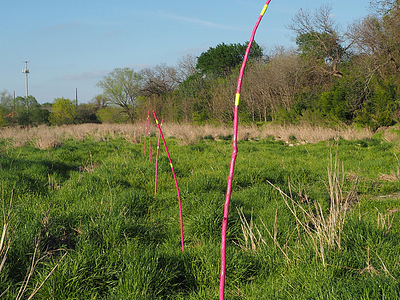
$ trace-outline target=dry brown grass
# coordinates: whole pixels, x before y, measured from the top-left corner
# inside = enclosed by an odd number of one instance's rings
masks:
[[[305,199],[307,203],[305,205],[300,201],[295,200],[292,195],[291,186],[289,182],[289,196],[278,187],[268,181],[269,184],[279,191],[285,203],[295,218],[299,228],[302,228],[306,234],[306,242],[314,249],[316,256],[320,258],[324,267],[326,267],[325,252],[327,250],[336,248],[341,249],[341,239],[347,211],[351,203],[357,199],[356,192],[358,180],[353,181],[349,192],[344,192],[345,174],[343,164],[341,168],[337,158],[337,152],[334,158],[331,152],[330,163],[327,168],[328,180],[326,187],[330,196],[330,208],[327,214],[323,212],[321,204],[317,200],[312,201]]]
[[[297,141],[307,143],[315,143],[332,139],[342,138],[347,140],[351,140],[367,138],[371,138],[373,134],[369,129],[364,129],[358,130],[351,127],[334,129],[330,128],[326,128],[319,126],[297,125],[287,126],[271,125],[267,125],[262,131],[261,137],[265,137],[272,136],[276,139],[282,140],[286,142],[290,142],[294,137]]]
[[[68,139],[82,140],[90,138],[96,141],[105,140],[117,137],[121,137],[133,143],[140,142],[140,128],[138,124],[133,125],[129,124],[82,124],[80,125],[68,125],[52,127],[43,125],[31,128],[5,127],[0,129],[0,139],[6,139],[10,146],[18,147],[30,143],[39,149],[44,149],[61,146],[62,142]],[[238,137],[239,140],[248,139],[256,139],[270,137],[288,142],[295,138],[298,142],[305,143],[316,143],[323,140],[336,139],[340,137],[350,140],[368,138],[372,137],[372,132],[367,129],[358,130],[349,127],[335,130],[328,128],[307,126],[303,125],[297,126],[282,126],[269,124],[260,129],[255,126],[239,126]],[[222,136],[228,136],[232,134],[232,128],[225,126],[218,127],[210,125],[199,126],[188,124],[167,123],[163,125],[163,133],[165,137],[174,137],[186,144],[193,143],[204,137],[208,136],[217,139]],[[151,132],[155,133],[158,129],[155,125],[151,125]]]

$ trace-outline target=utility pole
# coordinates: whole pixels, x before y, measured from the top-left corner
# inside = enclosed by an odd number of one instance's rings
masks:
[[[13,106],[12,117],[14,123],[14,113],[16,113],[15,106],[16,94],[14,89],[13,98]]]
[[[26,125],[29,125],[29,105],[28,94],[29,96],[28,91],[28,75],[30,72],[30,71],[27,67],[27,65],[28,61],[24,61],[25,63],[25,69],[21,71],[23,72],[21,73],[25,73],[26,77],[26,97],[27,113],[27,121]]]
[[[75,99],[76,103],[76,107],[78,107],[78,90],[76,87],[76,95]]]
[[[22,73],[25,73],[26,77],[26,97],[28,97],[28,75],[30,72],[30,71],[27,67],[27,63],[30,61],[24,61],[25,63],[25,69],[22,70]]]

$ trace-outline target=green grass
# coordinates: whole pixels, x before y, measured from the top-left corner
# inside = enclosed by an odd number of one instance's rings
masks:
[[[4,141],[0,150],[0,170],[1,196],[6,206],[13,194],[11,227],[9,234],[11,245],[4,268],[0,274],[0,293],[9,288],[3,298],[14,300],[30,267],[36,241],[40,233],[38,252],[39,260],[25,292],[25,299],[43,281],[63,255],[67,254],[34,297],[38,299],[218,299],[220,256],[220,235],[231,149],[229,136],[215,140],[207,138],[186,147],[175,139],[166,139],[181,191],[185,245],[185,252],[181,252],[178,203],[174,181],[166,155],[161,147],[157,197],[154,196],[154,175],[155,161],[144,157],[140,144],[132,144],[122,139],[111,139],[99,142],[66,140],[59,148],[40,150],[28,145],[13,149]],[[266,139],[257,141],[239,141],[228,226],[226,299],[398,299],[400,295],[400,236],[399,205],[400,180],[395,175],[399,166],[397,145],[374,139],[354,141],[338,140],[290,147],[283,142]],[[326,187],[330,153],[337,153],[339,163],[344,165],[344,193],[350,189],[354,178],[358,177],[357,194],[346,216],[341,237],[341,247],[324,248],[325,266],[310,244],[306,232],[300,228],[278,190],[267,182],[272,183],[305,208],[314,201],[320,202],[325,216],[329,213],[329,194]],[[255,249],[246,249],[239,209],[249,223],[252,217],[254,236],[259,239],[258,229],[262,238]]]

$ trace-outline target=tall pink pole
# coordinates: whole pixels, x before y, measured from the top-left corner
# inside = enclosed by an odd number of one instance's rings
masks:
[[[162,139],[164,144],[165,148],[170,164],[173,175],[174,178],[177,191],[179,204],[180,219],[181,235],[181,243],[182,251],[184,251],[184,245],[183,230],[182,211],[180,194],[178,185],[172,162],[168,151],[166,143],[159,124],[155,113],[153,109],[153,114],[160,133]]]
[[[155,178],[155,197],[157,193],[157,182],[158,166],[159,149],[160,140],[161,136],[161,134],[159,134],[158,139],[156,155],[156,161]],[[162,128],[162,127],[164,119],[162,119],[160,127],[161,130]]]
[[[148,134],[149,150],[149,160],[151,163],[151,145],[150,130],[150,119],[148,116]],[[148,114],[149,116],[149,111]]]
[[[140,130],[140,142],[142,148],[142,128],[141,119],[139,116]]]
[[[234,115],[233,137],[232,144],[232,154],[228,179],[226,197],[224,207],[224,212],[222,224],[221,237],[221,262],[220,275],[219,298],[220,300],[224,300],[225,277],[226,261],[226,237],[228,217],[230,199],[231,197],[233,175],[235,166],[235,162],[237,154],[237,142],[238,120],[238,107],[240,98],[241,86],[245,68],[251,47],[252,43],[253,43],[255,34],[261,20],[271,0],[267,0],[259,17],[253,29],[250,40],[248,44],[240,71],[238,80],[237,85],[237,89],[235,98]]]
[[[147,126],[148,114],[147,116],[146,122],[145,124],[144,139],[144,156],[146,156],[146,144],[147,130]]]

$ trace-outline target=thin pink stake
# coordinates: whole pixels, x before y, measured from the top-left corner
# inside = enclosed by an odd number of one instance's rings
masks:
[[[170,164],[173,175],[174,178],[177,191],[179,204],[180,219],[181,239],[181,243],[182,251],[184,251],[184,245],[183,230],[182,211],[180,194],[178,185],[172,162],[168,151],[167,147],[161,128],[159,124],[155,113],[153,109],[153,113],[157,126],[158,126],[159,132],[163,141],[165,148]]]
[[[220,300],[224,300],[225,275],[226,261],[226,237],[228,217],[229,208],[229,204],[231,196],[233,175],[234,171],[235,163],[237,152],[237,142],[238,120],[238,108],[241,90],[241,86],[245,68],[249,54],[254,38],[256,31],[263,16],[271,0],[267,0],[252,32],[251,37],[246,50],[242,65],[241,67],[237,85],[237,89],[235,98],[234,117],[233,137],[232,144],[232,154],[228,179],[226,197],[224,207],[224,212],[222,224],[221,237],[221,264],[220,275],[219,298]]]
[[[159,134],[158,137],[157,149],[156,154],[156,159],[155,176],[155,197],[157,193],[157,182],[158,166],[159,149],[160,140],[161,138],[161,134]],[[162,119],[160,127],[162,130],[162,127],[164,119]]]
[[[144,135],[144,156],[146,156],[146,143],[147,131],[147,127],[149,115],[149,112],[148,112],[146,120],[146,123]]]
[[[139,116],[140,130],[140,142],[142,148],[142,128],[141,119]]]
[[[151,145],[150,130],[150,119],[148,116],[148,134],[149,150],[149,160],[151,163]],[[149,112],[148,113],[149,115]]]

